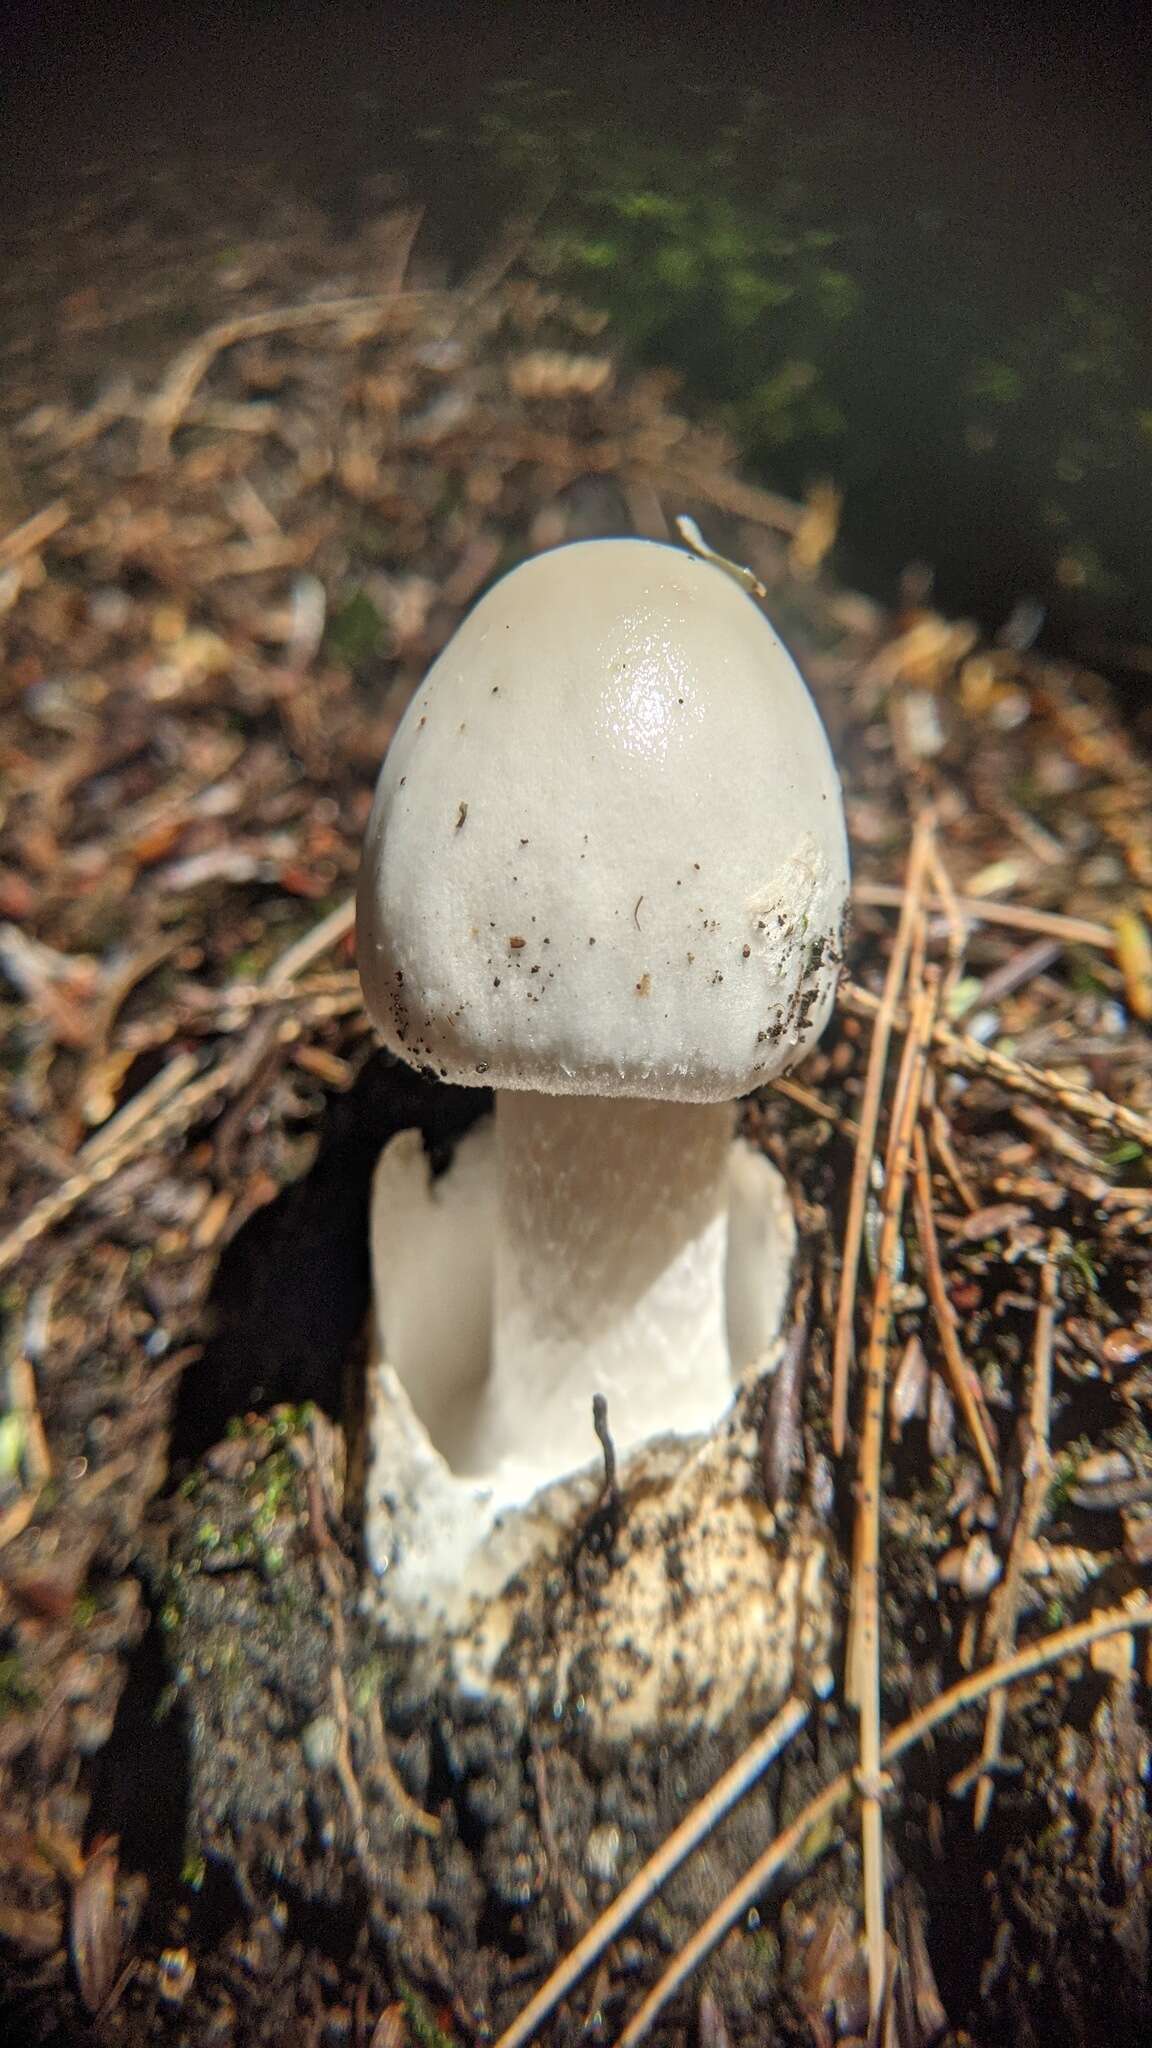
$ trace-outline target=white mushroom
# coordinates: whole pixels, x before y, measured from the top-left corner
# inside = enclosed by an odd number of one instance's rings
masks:
[[[735,1181],[764,1163],[731,1147],[735,1099],[794,1065],[825,1026],[836,985],[849,874],[839,784],[824,733],[801,676],[757,605],[722,568],[678,548],[632,539],[577,543],[531,559],[487,592],[434,665],[400,724],[383,768],[367,837],[358,908],[361,971],[367,1003],[390,1049],[453,1083],[487,1083],[497,1091],[490,1348],[471,1381],[408,1391],[454,1473],[483,1486],[496,1506],[523,1500],[593,1456],[592,1396],[602,1393],[619,1454],[656,1434],[707,1430],[726,1409],[756,1333],[755,1282],[733,1272]]]

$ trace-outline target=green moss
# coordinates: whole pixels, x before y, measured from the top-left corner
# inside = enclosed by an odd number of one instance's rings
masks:
[[[1081,1465],[1087,1457],[1099,1448],[1089,1436],[1082,1435],[1066,1446],[1054,1457],[1048,1496],[1047,1511],[1050,1518],[1056,1519],[1065,1512],[1069,1505],[1069,1489],[1074,1484]]]
[[[363,590],[356,590],[334,613],[329,622],[325,636],[325,653],[353,670],[362,667],[383,649],[387,636],[384,620],[374,604]]]
[[[387,1660],[378,1654],[369,1658],[356,1673],[351,1689],[352,1702],[357,1713],[361,1715],[366,1711],[373,1698],[378,1698],[386,1691],[390,1676]]]
[[[1092,1248],[1085,1240],[1079,1240],[1065,1247],[1060,1256],[1060,1263],[1063,1271],[1077,1282],[1083,1291],[1094,1295],[1099,1292],[1100,1284],[1099,1274],[1092,1255]]]
[[[25,1676],[21,1659],[17,1653],[9,1653],[0,1657],[0,1718],[32,1709],[40,1703],[40,1695],[37,1689]]]
[[[436,2019],[426,2000],[416,1991],[408,1987],[401,1987],[400,1994],[409,2028],[419,2048],[458,2048],[455,2037],[445,2032]]]
[[[257,979],[268,958],[268,948],[249,947],[239,951],[228,962],[230,980],[241,982],[245,982]]]

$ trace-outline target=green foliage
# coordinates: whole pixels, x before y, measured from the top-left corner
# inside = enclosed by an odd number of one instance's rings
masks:
[[[419,2048],[457,2048],[455,2037],[446,2033],[439,2024],[426,2000],[416,1990],[404,1986],[401,1990],[401,1997],[409,2030]]]
[[[13,1412],[0,1415],[0,1480],[18,1480],[22,1467],[26,1437],[26,1427],[23,1416]]]
[[[1092,1256],[1092,1249],[1085,1241],[1078,1241],[1066,1246],[1060,1256],[1060,1263],[1065,1274],[1086,1294],[1093,1295],[1099,1293],[1100,1282],[1099,1275]]]
[[[1143,308],[1143,254],[1137,225],[1097,248],[1070,239],[1056,201],[1026,217],[991,217],[973,166],[946,143],[923,155],[878,115],[863,123],[780,94],[723,92],[687,77],[648,83],[624,60],[619,80],[562,79],[558,64],[488,90],[471,131],[424,130],[429,177],[468,191],[474,207],[536,223],[530,259],[550,280],[610,314],[614,338],[640,360],[680,370],[686,401],[729,429],[749,467],[786,491],[831,474],[845,491],[844,574],[889,585],[896,564],[927,551],[940,571],[946,603],[949,573],[1003,586],[1003,603],[1031,588],[1089,620],[1106,606],[1137,640],[1152,631],[1152,569],[1137,508],[1152,488],[1152,348]]]
[[[1011,470],[1018,490],[1050,535],[1058,580],[1068,589],[1113,605],[1149,591],[1145,541],[1133,507],[1146,500],[1152,478],[1152,411],[1142,401],[1152,395],[1152,355],[1124,266],[1101,265],[1081,289],[1056,290],[1035,316],[1004,332],[997,357],[976,359],[967,381],[967,441],[987,472]]]
[[[547,274],[609,309],[618,333],[641,360],[673,363],[687,374],[691,392],[724,410],[733,430],[750,450],[838,436],[844,413],[827,388],[827,341],[859,317],[863,296],[845,236],[806,182],[799,153],[771,101],[750,95],[701,147],[686,151],[674,136],[609,118],[590,119],[570,92],[532,90],[519,81],[495,92],[480,122],[480,154],[515,175],[522,202],[543,210],[535,257]]]
[[[1145,1162],[1144,1149],[1139,1140],[1122,1140],[1105,1154],[1105,1163],[1110,1171],[1118,1171],[1127,1166],[1138,1165],[1143,1166]]]
[[[13,1652],[0,1655],[0,1720],[8,1715],[31,1709],[39,1704],[39,1694],[35,1686],[28,1681],[24,1674],[21,1660],[18,1653]]]
[[[1057,1519],[1065,1513],[1070,1505],[1070,1490],[1076,1481],[1079,1470],[1085,1459],[1098,1448],[1089,1437],[1082,1435],[1057,1452],[1052,1464],[1046,1512],[1051,1519]]]
[[[968,382],[969,395],[978,405],[982,400],[999,407],[1016,404],[1021,398],[1024,387],[1021,374],[1011,363],[987,359],[978,359],[973,363]]]
[[[358,590],[331,616],[325,636],[325,652],[352,670],[360,668],[382,649],[386,636],[385,624],[378,610],[364,591]]]

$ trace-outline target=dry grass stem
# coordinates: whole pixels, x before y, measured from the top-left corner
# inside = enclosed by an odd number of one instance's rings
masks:
[[[95,1163],[110,1153],[119,1151],[129,1139],[131,1133],[148,1120],[174,1095],[178,1093],[192,1081],[199,1069],[199,1063],[193,1054],[181,1053],[172,1059],[99,1128],[81,1149],[77,1159],[81,1171],[90,1170]]]
[[[208,989],[198,985],[180,994],[195,1017],[216,1020],[234,1013],[298,1002],[304,1010],[315,1008],[318,1014],[336,1016],[362,1006],[363,1001],[358,972],[349,970],[314,975],[294,982],[281,981],[275,984],[236,982],[222,989]]]
[[[849,1634],[846,1664],[846,1694],[860,1716],[859,1778],[864,1864],[865,1921],[868,1952],[870,2008],[874,2019],[881,2010],[885,1980],[882,1784],[880,1761],[880,1498],[887,1363],[904,1204],[914,1130],[919,1113],[938,987],[935,973],[915,997],[896,1093],[898,1109],[893,1127],[877,1261],[877,1275],[865,1367]]]
[[[638,2048],[664,2007],[775,1878],[802,1851],[809,1837],[820,1830],[824,1847],[830,1838],[826,1824],[850,1801],[856,1789],[856,1772],[844,1771],[810,1801],[707,1918],[656,1983],[618,2038],[617,2048]],[[1076,1655],[1120,1631],[1152,1628],[1152,1602],[1138,1601],[1130,1607],[1114,1608],[1048,1636],[1013,1655],[959,1681],[899,1726],[883,1743],[880,1765],[887,1767],[962,1709],[979,1702],[997,1687],[1005,1687]]]
[[[853,1119],[842,1116],[813,1090],[789,1078],[779,1077],[770,1084],[773,1090],[806,1111],[814,1117],[826,1122],[845,1136],[854,1140],[858,1137],[859,1127]]]
[[[59,499],[51,503],[0,538],[0,569],[6,569],[36,552],[68,523],[71,517],[71,508],[66,500]]]
[[[907,869],[899,924],[887,971],[883,994],[876,1007],[849,1197],[832,1359],[831,1425],[834,1452],[842,1456],[847,1432],[848,1383],[852,1356],[857,1284],[867,1199],[891,1035],[906,972],[917,908],[923,890],[932,825],[926,813],[917,822]]]
[[[929,908],[942,911],[950,919],[957,915],[971,921],[1051,938],[1064,944],[1089,946],[1107,953],[1115,950],[1116,937],[1113,928],[1099,922],[1036,909],[1024,904],[1014,904],[956,894],[944,895],[938,884],[929,901]],[[852,891],[853,901],[863,907],[901,909],[905,898],[906,886],[861,882],[855,882]]]
[[[495,2044],[495,2048],[522,2048],[634,1916],[652,1899],[669,1876],[711,1832],[760,1777],[807,1721],[811,1709],[799,1699],[789,1699],[757,1738],[676,1827],[653,1857],[648,1860],[554,1971]]]
[[[249,1063],[243,1045],[203,1073],[197,1073],[197,1064],[191,1055],[178,1055],[142,1093],[150,1098],[140,1109],[134,1099],[119,1113],[115,1137],[105,1130],[98,1131],[79,1155],[78,1170],[41,1200],[0,1242],[0,1274],[12,1267],[32,1243],[72,1211],[94,1189],[112,1179],[130,1160],[187,1128],[217,1095],[226,1094],[247,1079]],[[306,967],[347,933],[354,919],[354,905],[349,898],[279,956],[256,987],[263,992],[278,994]]]
[[[1054,1255],[1054,1247],[1050,1246],[1048,1256],[1040,1271],[1040,1288],[1034,1342],[1032,1384],[1029,1416],[1033,1453],[1041,1446],[1047,1456],[1050,1422],[1053,1342],[1056,1328],[1059,1287],[1059,1271]]]
[[[1010,1655],[1015,1644],[1025,1560],[1043,1518],[1052,1479],[1049,1441],[1052,1359],[1058,1292],[1058,1270],[1051,1246],[1040,1275],[1040,1288],[1033,1345],[1032,1382],[1029,1416],[1025,1426],[1024,1485],[1020,1508],[1012,1536],[1003,1579],[992,1595],[985,1634],[985,1651],[1002,1660]],[[994,1774],[1000,1763],[1008,1700],[1006,1688],[998,1688],[989,1698],[974,1801],[974,1828],[979,1832],[986,1825],[994,1794]]]
[[[971,1213],[977,1212],[980,1206],[979,1199],[957,1156],[950,1125],[945,1114],[936,1101],[932,1100],[928,1109],[928,1120],[933,1149],[944,1172],[959,1198],[963,1207]],[[934,1098],[935,1087],[931,1091]]]
[[[927,1140],[920,1126],[913,1134],[914,1197],[917,1227],[929,1296],[952,1391],[969,1429],[989,1485],[995,1495],[1000,1493],[1001,1480],[990,1424],[979,1381],[961,1350],[955,1312],[950,1301],[941,1261],[935,1221]]]
[[[804,508],[789,499],[715,470],[705,470],[667,462],[654,465],[628,466],[632,480],[643,482],[681,502],[686,499],[705,502],[727,515],[789,535],[798,531],[804,517]]]
[[[947,1068],[994,1081],[1050,1108],[1054,1104],[1072,1116],[1112,1138],[1132,1138],[1144,1149],[1152,1150],[1152,1118],[1115,1101],[1100,1092],[1069,1081],[1056,1070],[1035,1067],[989,1047],[937,1019],[933,1029],[933,1046]],[[849,980],[841,985],[839,1000],[850,1013],[879,1020],[883,1000],[858,983]],[[901,1032],[907,1028],[907,1014],[896,1008],[890,1019],[890,1028]]]
[[[10,1269],[37,1239],[65,1217],[96,1188],[109,1182],[127,1163],[161,1141],[184,1131],[217,1095],[227,1093],[242,1067],[238,1057],[224,1060],[208,1072],[184,1084],[177,1093],[150,1116],[136,1123],[119,1144],[112,1146],[41,1200],[0,1242],[0,1274]]]
[[[353,929],[355,922],[355,900],[350,897],[340,903],[324,918],[281,954],[263,978],[263,987],[269,991],[278,990],[285,982],[292,982],[316,960],[338,943]]]
[[[961,976],[968,939],[968,925],[937,839],[934,835],[929,850],[929,872],[936,896],[942,905],[947,929],[947,946],[948,962],[940,989],[940,1007],[946,1011]]]

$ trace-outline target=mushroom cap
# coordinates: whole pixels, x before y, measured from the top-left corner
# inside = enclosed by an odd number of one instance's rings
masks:
[[[849,883],[840,785],[821,723],[801,676],[762,612],[728,572],[677,547],[632,538],[574,543],[528,560],[487,591],[434,664],[398,726],[381,774],[364,849],[358,907],[360,968],[367,1004],[391,1050],[451,1081],[546,1092],[717,1101],[734,1098],[793,1065],[823,1029],[835,996]]]

